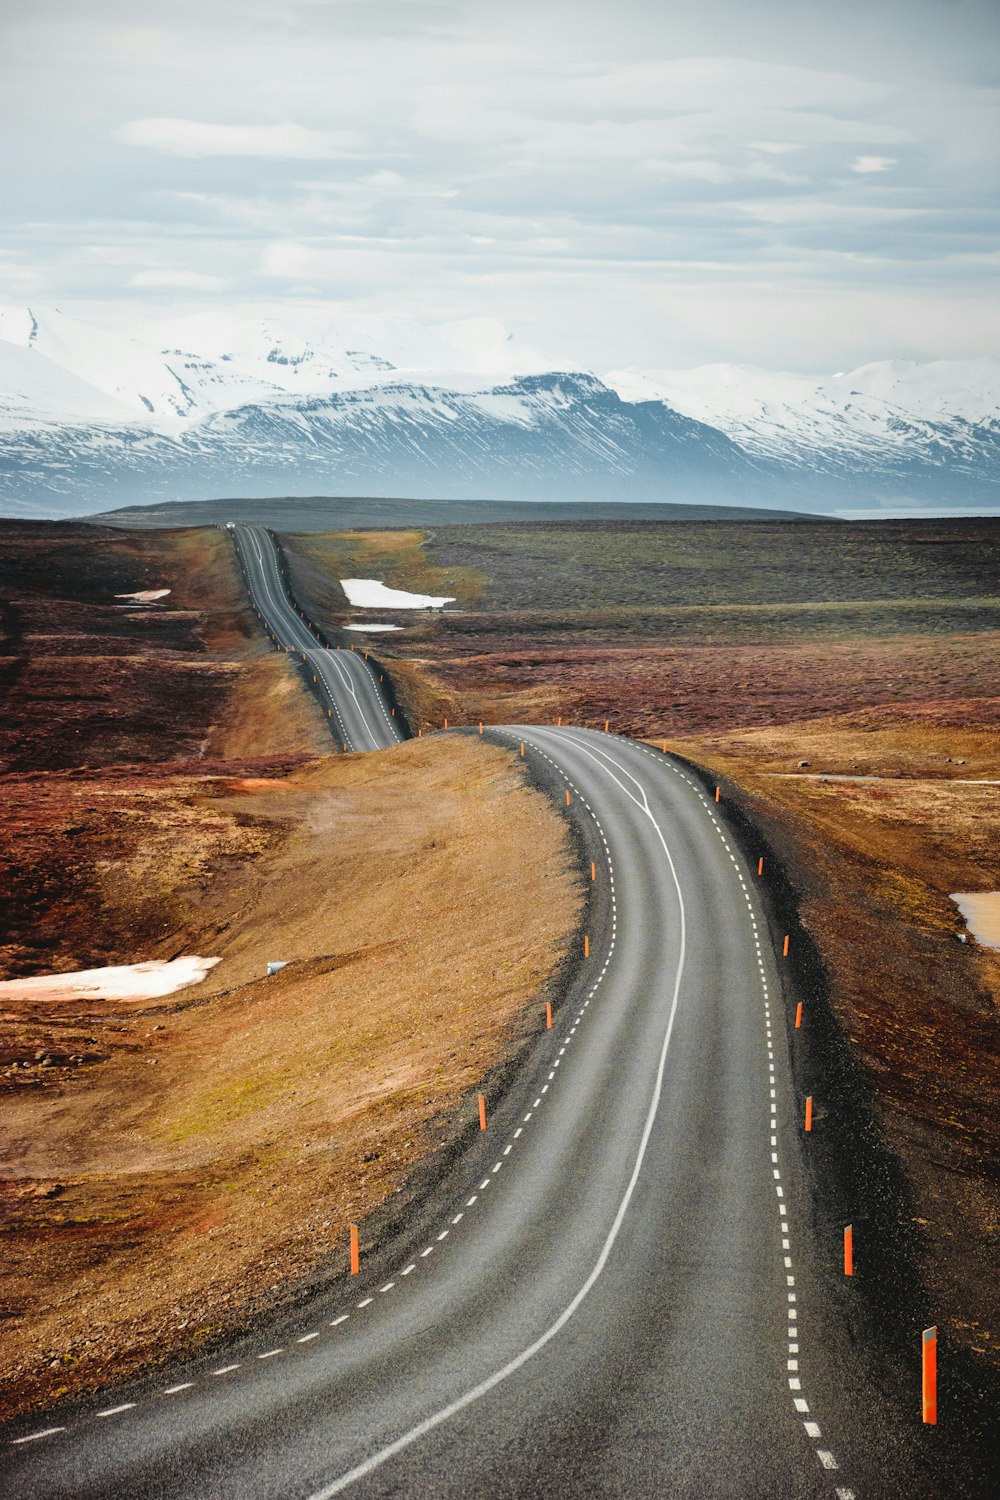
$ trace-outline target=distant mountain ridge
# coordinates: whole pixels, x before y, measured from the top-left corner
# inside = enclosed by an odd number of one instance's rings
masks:
[[[1000,361],[875,364],[824,379],[779,375],[739,366],[708,366],[689,371],[621,370],[605,376],[569,369],[518,343],[499,324],[482,318],[428,328],[397,318],[370,324],[241,318],[205,313],[130,337],[48,310],[0,307],[0,505],[6,513],[81,514],[126,504],[244,494],[333,494],[522,500],[664,501],[823,510],[842,505],[909,503],[1000,504]]]

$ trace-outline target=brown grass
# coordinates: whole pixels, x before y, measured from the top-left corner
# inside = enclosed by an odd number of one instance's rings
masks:
[[[503,752],[471,743],[452,741],[306,764],[291,774],[193,777],[183,786],[133,791],[123,813],[132,834],[129,856],[99,876],[110,896],[138,885],[167,899],[181,889],[187,930],[159,948],[224,955],[206,982],[165,1001],[132,1005],[8,1005],[2,1248],[8,1300],[1,1368],[8,1412],[102,1382],[209,1335],[246,1307],[343,1247],[347,1225],[388,1197],[436,1138],[431,1122],[457,1120],[469,1089],[501,1053],[515,1018],[553,971],[580,902],[562,827]],[[97,779],[77,802],[74,817],[83,824],[108,791]],[[292,960],[278,976],[262,979],[265,961]],[[120,959],[151,956],[147,946]]]

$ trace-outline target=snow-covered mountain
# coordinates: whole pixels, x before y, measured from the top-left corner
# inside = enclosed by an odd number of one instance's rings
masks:
[[[721,429],[749,452],[780,461],[834,471],[841,465],[863,466],[896,461],[907,451],[945,441],[973,462],[984,434],[1000,429],[1000,359],[926,362],[885,361],[824,378],[777,374],[746,366],[714,365],[679,371],[623,370],[609,374],[606,381],[626,400],[662,400],[684,414]]]
[[[808,509],[923,501],[939,505],[1000,504],[1000,361],[871,364],[848,374],[813,379],[734,366],[709,366],[687,371],[627,369],[603,377],[569,368],[520,344],[492,320],[478,319],[427,328],[405,319],[355,320],[294,316],[246,320],[224,312],[205,313],[122,335],[51,310],[0,308],[0,507],[8,513],[74,514],[154,500],[317,493],[527,499],[675,500]]]

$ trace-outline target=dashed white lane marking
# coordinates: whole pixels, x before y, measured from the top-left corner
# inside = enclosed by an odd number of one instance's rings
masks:
[[[213,1376],[217,1377],[226,1375],[242,1367],[240,1363],[233,1363],[215,1370],[211,1372]]]
[[[195,1382],[183,1382],[165,1389],[163,1395],[173,1395],[184,1391],[193,1388]]]
[[[349,1320],[349,1314],[342,1314],[330,1321],[329,1326],[335,1327]]]
[[[380,1294],[385,1294],[392,1290],[396,1285],[395,1281],[391,1281],[379,1288]]]
[[[370,1305],[374,1299],[372,1296],[368,1296],[360,1301],[357,1306],[360,1310]]]
[[[135,1408],[137,1403],[133,1402],[126,1402],[113,1407],[98,1411],[95,1416],[102,1419],[113,1417]]]
[[[312,1341],[320,1337],[319,1331],[312,1331],[297,1338],[296,1342],[300,1344],[304,1344]]]
[[[260,1353],[256,1356],[258,1360],[267,1360],[279,1356],[285,1351],[280,1347]]]
[[[667,1059],[678,1006],[686,953],[686,915],[683,893],[671,853],[660,827],[649,806],[645,791],[636,778],[623,768],[622,773],[637,787],[642,798],[642,803],[603,765],[605,771],[649,818],[658,837],[669,867],[677,897],[680,919],[679,949],[672,996],[651,1099],[631,1176],[595,1265],[584,1283],[554,1323],[530,1345],[494,1374],[313,1495],[310,1500],[329,1500],[358,1480],[370,1474],[418,1439],[478,1400],[522,1367],[553,1339],[573,1316],[601,1275],[620,1232],[639,1177],[659,1108]]]
[[[747,886],[737,866],[737,872],[743,892],[753,932],[764,1002],[765,1033],[770,1091],[770,1128],[773,1133],[777,1129],[776,1111],[775,1069],[768,986],[758,934],[758,925]],[[797,1309],[789,1305],[788,1312],[788,1355],[789,1387],[792,1392],[802,1389],[799,1375]],[[789,1226],[786,1218],[787,1204],[779,1201],[783,1252],[790,1251]],[[831,1450],[815,1449],[821,1467],[837,1469],[838,1464]],[[728,845],[712,806],[702,797],[704,803],[721,841]],[[787,1286],[795,1286],[791,1255],[783,1254]],[[803,1423],[807,1436],[817,1440],[820,1436],[819,1425],[808,1419]],[[801,1414],[810,1410],[804,1397],[793,1397],[796,1410]],[[853,1490],[837,1488],[837,1500],[855,1500]],[[770,1146],[777,1148],[777,1135],[771,1133]],[[796,1293],[788,1292],[788,1303],[796,1303]],[[778,1163],[777,1150],[772,1148],[772,1163]],[[691,781],[674,766],[670,767],[686,781]],[[645,747],[639,747],[655,758],[657,753]],[[783,1198],[783,1189],[777,1186],[776,1191],[779,1200]],[[778,1178],[780,1174],[776,1169],[773,1177]]]
[[[21,1445],[29,1443],[58,1434],[66,1430],[65,1426],[53,1426],[12,1440],[12,1445]]]

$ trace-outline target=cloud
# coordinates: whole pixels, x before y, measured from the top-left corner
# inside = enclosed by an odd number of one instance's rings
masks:
[[[129,278],[128,285],[137,288],[166,288],[200,290],[222,290],[226,285],[225,279],[219,276],[199,272],[177,269],[151,269],[137,272]]]
[[[865,174],[885,172],[897,164],[896,159],[877,155],[858,155],[851,165],[851,170],[856,173]]]
[[[857,363],[906,348],[913,304],[944,307],[957,296],[985,310],[967,338],[991,338],[989,277],[1000,234],[993,184],[1000,98],[986,62],[1000,46],[997,0],[840,0],[699,1],[697,6],[593,0],[174,0],[145,11],[131,0],[53,0],[13,9],[5,34],[5,117],[9,118],[4,201],[11,296],[29,272],[31,299],[135,307],[214,295],[230,304],[301,298],[304,284],[337,301],[446,319],[493,314],[545,347],[571,348],[584,363],[657,363],[733,357],[797,362],[814,339],[816,367]],[[886,310],[882,321],[841,320],[862,292]],[[798,321],[812,289],[817,317]],[[947,354],[946,318],[932,324]]]
[[[116,132],[116,138],[124,144],[152,149],[168,155],[192,158],[217,157],[243,157],[269,159],[328,159],[356,154],[360,143],[358,136],[350,132],[311,129],[292,122],[269,124],[223,124],[171,117],[159,117],[129,121]]]

